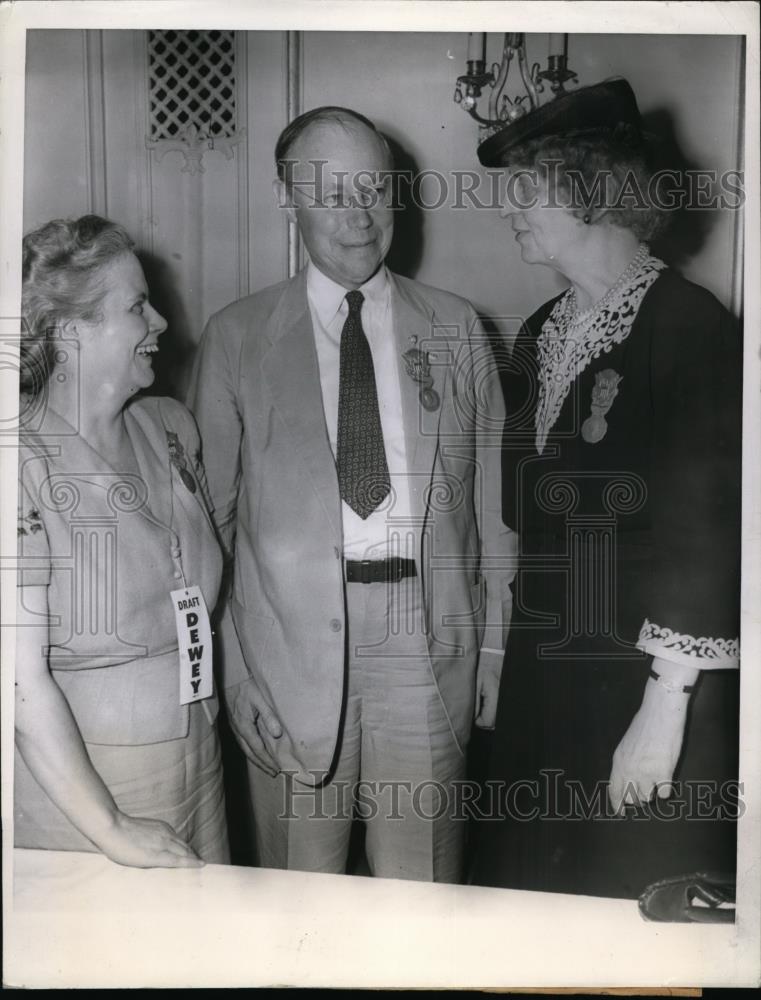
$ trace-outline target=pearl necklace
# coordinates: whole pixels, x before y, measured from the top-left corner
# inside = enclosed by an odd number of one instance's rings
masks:
[[[602,297],[584,312],[579,312],[575,289],[571,287],[564,303],[563,318],[568,332],[579,329],[591,324],[617,294],[622,287],[627,285],[638,271],[649,255],[649,246],[645,243],[641,243],[635,255],[613,284]]]

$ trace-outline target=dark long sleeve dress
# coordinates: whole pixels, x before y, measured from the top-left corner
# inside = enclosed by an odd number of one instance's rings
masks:
[[[627,336],[595,357],[573,381],[539,455],[535,427],[539,365],[536,340],[558,299],[546,303],[530,318],[518,338],[504,379],[507,414],[503,443],[503,517],[520,534],[520,568],[513,586],[514,606],[481,814],[493,817],[478,823],[474,882],[485,885],[632,898],[657,879],[698,870],[734,871],[737,808],[738,694],[740,547],[741,338],[734,320],[710,293],[668,269],[661,271],[645,293]],[[672,797],[614,819],[606,795],[613,753],[640,705],[651,661],[649,654],[702,667],[693,695]],[[588,422],[593,401],[601,404],[607,426]]]

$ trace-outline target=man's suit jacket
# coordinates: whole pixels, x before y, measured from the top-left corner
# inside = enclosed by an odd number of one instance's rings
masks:
[[[224,685],[230,688],[252,675],[283,726],[283,735],[277,739],[261,734],[281,766],[309,784],[330,769],[339,731],[344,686],[346,633],[341,508],[335,462],[325,422],[317,356],[306,290],[306,271],[294,278],[231,304],[210,319],[201,342],[188,397],[201,433],[207,476],[222,540],[235,559],[229,605],[220,625]],[[450,294],[389,273],[394,334],[397,338],[412,513],[410,524],[424,600],[431,668],[456,740],[464,752],[474,715],[475,675],[479,645],[502,646],[504,614],[510,599],[512,535],[501,522],[500,451],[504,406],[492,353],[469,302]],[[430,411],[421,406],[419,386],[408,373],[403,354],[414,347],[428,352],[439,407]]]

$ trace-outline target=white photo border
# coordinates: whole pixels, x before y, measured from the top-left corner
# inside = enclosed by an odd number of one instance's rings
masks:
[[[17,335],[23,205],[25,31],[32,28],[236,28],[250,30],[510,31],[746,35],[742,662],[740,780],[745,786],[746,814],[739,821],[737,921],[731,926],[643,925],[635,940],[621,941],[621,948],[601,952],[595,944],[605,932],[590,899],[564,897],[555,914],[546,913],[547,927],[567,919],[568,935],[525,943],[525,955],[500,974],[499,951],[514,925],[540,920],[545,902],[508,891],[349,880],[352,905],[362,899],[345,942],[332,940],[346,913],[342,892],[335,890],[336,911],[326,896],[334,892],[333,877],[288,873],[289,902],[279,895],[284,883],[264,881],[252,906],[251,932],[266,957],[256,968],[244,952],[232,970],[216,961],[214,948],[227,959],[234,941],[223,947],[203,921],[223,920],[214,906],[198,912],[199,939],[208,938],[203,961],[183,959],[185,924],[167,917],[167,951],[162,956],[138,950],[131,956],[133,977],[98,956],[91,915],[71,912],[58,915],[67,926],[67,940],[82,939],[54,982],[35,981],[36,957],[51,943],[23,938],[31,924],[20,925],[13,911],[12,762],[13,761],[13,624],[15,614],[12,560],[17,549],[11,513],[16,509],[15,448],[1,447],[4,986],[147,986],[278,985],[481,987],[758,985],[761,958],[761,282],[759,281],[759,37],[755,2],[437,2],[437,0],[295,0],[283,2],[57,2],[0,3],[0,324],[2,334]],[[16,370],[0,365],[0,421],[13,421]],[[142,940],[133,924],[126,924],[125,950]],[[577,923],[587,927],[589,948],[579,950]],[[40,914],[40,935],[51,932],[51,914]],[[694,964],[685,966],[678,949]]]

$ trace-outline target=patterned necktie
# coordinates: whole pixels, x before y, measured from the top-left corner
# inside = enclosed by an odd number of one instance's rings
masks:
[[[341,334],[338,413],[337,460],[340,497],[364,520],[381,504],[390,491],[390,480],[384,446],[372,356],[362,325],[361,312],[364,295],[357,290],[346,293],[349,312]]]

